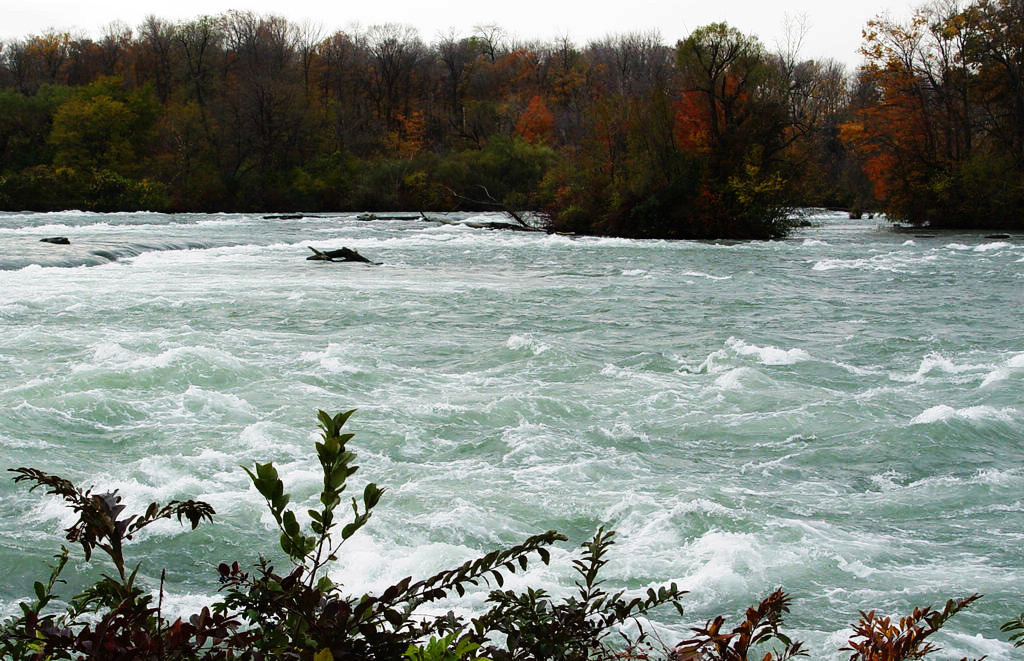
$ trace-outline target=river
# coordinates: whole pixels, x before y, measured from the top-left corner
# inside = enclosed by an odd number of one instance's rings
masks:
[[[780,585],[795,597],[787,628],[818,659],[837,659],[860,609],[895,614],[979,591],[985,597],[953,620],[938,639],[946,656],[1012,657],[998,624],[1024,611],[1024,237],[893,232],[884,222],[819,211],[787,240],[771,242],[643,241],[555,236],[405,220],[360,221],[354,214],[269,220],[257,215],[66,214],[0,214],[0,467],[30,466],[65,476],[84,486],[119,489],[130,508],[182,498],[206,499],[218,510],[214,522],[191,532],[168,520],[148,528],[129,548],[150,588],[167,567],[166,609],[188,611],[217,590],[216,563],[277,555],[273,522],[240,466],[273,460],[297,502],[316,500],[315,411],[359,409],[348,425],[361,469],[352,479],[389,488],[369,524],[345,545],[333,574],[352,592],[378,591],[408,574],[419,578],[538,532],[556,528],[571,540],[505,587],[542,586],[559,595],[571,592],[573,550],[603,524],[619,534],[604,573],[609,587],[639,589],[674,581],[686,590],[686,616],[659,611],[652,626],[667,644],[688,636],[688,628],[720,613],[736,624],[744,607]],[[0,614],[11,614],[46,569],[72,519],[62,503],[0,479]],[[355,249],[380,265],[307,262],[308,247]],[[83,566],[76,550],[67,593],[105,568]],[[482,608],[485,588],[442,606],[466,613]],[[67,247],[38,242],[50,236],[68,236]],[[497,220],[460,214],[449,220]]]

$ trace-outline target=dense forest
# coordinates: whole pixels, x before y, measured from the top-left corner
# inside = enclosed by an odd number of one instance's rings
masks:
[[[1024,228],[1024,0],[979,0],[962,8],[949,0],[921,8],[906,23],[877,19],[864,28],[863,65],[851,73],[839,62],[801,59],[799,25],[789,31],[786,45],[773,53],[754,37],[720,22],[699,28],[672,47],[654,33],[614,35],[579,47],[566,37],[547,43],[512,40],[497,26],[480,26],[470,36],[450,34],[427,44],[413,28],[391,24],[332,34],[278,17],[237,11],[175,23],[152,16],[136,27],[110,24],[98,40],[53,31],[0,44],[0,210],[41,210],[288,211],[510,209],[537,210],[549,230],[637,237],[700,238],[766,238],[785,235],[796,206],[825,206],[888,212],[891,219],[936,227]]]

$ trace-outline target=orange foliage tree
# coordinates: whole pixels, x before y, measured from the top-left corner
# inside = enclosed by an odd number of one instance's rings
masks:
[[[538,94],[532,97],[526,109],[520,116],[516,126],[517,133],[530,143],[549,144],[553,138],[554,116],[548,108],[542,96]]]

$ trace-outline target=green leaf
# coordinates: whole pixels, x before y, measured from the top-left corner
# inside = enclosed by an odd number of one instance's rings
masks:
[[[340,413],[336,415],[334,419],[334,423],[337,429],[340,429],[347,421],[350,416],[355,413],[357,409],[353,409],[346,412]]]
[[[368,483],[364,489],[363,499],[364,507],[368,510],[376,506],[379,502],[385,490],[377,487],[375,483]]]
[[[299,535],[300,531],[300,527],[293,512],[290,510],[284,512],[283,517],[283,524],[285,532],[291,536],[295,537]]]
[[[271,461],[265,464],[256,463],[256,474],[260,480],[267,482],[276,482],[279,478],[278,473]]]
[[[385,618],[391,625],[397,629],[403,624],[404,618],[401,613],[393,609],[388,608],[384,610],[383,614]]]

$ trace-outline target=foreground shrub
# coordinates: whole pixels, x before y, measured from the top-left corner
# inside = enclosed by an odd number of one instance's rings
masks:
[[[552,545],[567,538],[551,530],[419,581],[407,576],[377,595],[348,595],[327,574],[345,542],[369,521],[385,490],[369,482],[358,497],[350,497],[351,516],[341,506],[348,479],[359,469],[346,445],[354,436],[341,430],[354,411],[332,415],[319,411],[321,438],[315,445],[323,479],[318,508],[307,510],[308,521],[304,527],[272,462],[245,469],[269,509],[279,532],[277,545],[290,566],[281,572],[263,555],[248,571],[237,562],[219,564],[220,596],[191,616],[170,621],[162,613],[164,574],[157,589],[136,584],[141,564],[125,557],[125,545],[137,533],[157,520],[176,518],[194,528],[215,514],[207,503],[191,500],[149,505],[143,513],[127,513],[116,491],[99,494],[78,488],[68,480],[31,468],[12,469],[16,480],[62,498],[78,517],[65,531],[67,541],[81,545],[86,561],[99,549],[114,570],[57,609],[50,608],[70,555],[62,546],[48,580],[33,585],[35,599],[19,603],[21,613],[0,624],[0,656],[5,659],[162,659],[331,661],[335,659],[434,661],[521,661],[547,659],[566,661],[663,658],[675,661],[778,661],[806,655],[802,643],[783,634],[783,615],[789,612],[791,598],[780,589],[746,611],[743,622],[725,632],[721,615],[692,630],[694,636],[670,648],[645,631],[640,620],[658,606],[672,604],[682,617],[681,592],[673,583],[631,598],[622,591],[607,593],[599,576],[615,534],[600,528],[574,561],[576,593],[556,600],[545,589],[502,590],[505,574],[526,570],[532,557],[548,564]],[[897,623],[863,611],[847,648],[853,661],[897,661],[920,658],[938,649],[926,639],[980,595],[949,601],[943,610],[918,609]],[[481,584],[496,585],[487,598],[488,610],[468,621],[451,613],[425,616],[420,607]],[[1004,625],[1003,631],[1024,631],[1024,615]],[[634,623],[639,633],[629,638],[621,627]],[[1021,646],[1022,632],[1011,636]]]

